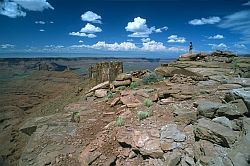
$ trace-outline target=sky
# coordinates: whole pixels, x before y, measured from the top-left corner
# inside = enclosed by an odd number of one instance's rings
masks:
[[[13,55],[17,54],[30,55],[37,53],[41,55],[66,55],[70,56],[74,53],[79,53],[82,55],[87,55],[100,56],[104,55],[130,57],[162,57],[169,58],[176,57],[187,52],[189,46],[189,42],[193,42],[193,48],[195,52],[210,52],[218,49],[223,50],[232,51],[238,54],[243,54],[250,53],[250,1],[244,0],[69,0],[0,0],[0,57],[4,55]]]

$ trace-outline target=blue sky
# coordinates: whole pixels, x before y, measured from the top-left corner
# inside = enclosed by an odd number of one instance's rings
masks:
[[[88,55],[132,56],[159,57],[174,57],[186,52],[190,41],[192,40],[195,52],[206,51],[211,51],[216,49],[229,50],[239,53],[250,53],[250,1],[244,0],[140,0],[62,0],[58,1],[54,0],[5,0],[0,2],[0,53],[40,53],[49,54],[54,53],[58,54],[63,53],[80,53]]]

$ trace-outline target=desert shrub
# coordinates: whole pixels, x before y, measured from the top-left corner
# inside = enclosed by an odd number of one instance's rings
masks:
[[[114,94],[110,91],[107,93],[108,100],[109,99],[113,98]]]
[[[71,118],[71,122],[75,122],[79,123],[80,121],[80,113],[78,112],[73,112]]]
[[[138,87],[138,83],[136,82],[132,82],[130,85],[130,89],[136,89]]]
[[[152,116],[152,111],[150,110],[148,111],[139,111],[137,114],[139,120],[142,120],[147,118],[148,117]]]
[[[164,78],[159,75],[153,72],[143,78],[142,81],[144,84],[148,84],[158,82],[162,80],[164,80],[162,79]]]
[[[124,125],[124,119],[123,118],[119,116],[120,117],[117,117],[116,121],[116,125],[120,127]]]
[[[148,99],[145,99],[144,102],[143,102],[146,107],[149,107],[153,105],[153,104],[152,100]]]
[[[126,86],[120,86],[116,89],[121,90],[125,90],[126,88]]]

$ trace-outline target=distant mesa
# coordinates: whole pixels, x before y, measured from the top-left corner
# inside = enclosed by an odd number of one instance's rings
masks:
[[[58,63],[52,62],[48,63],[46,62],[37,62],[37,63],[30,65],[27,67],[29,69],[43,71],[60,71],[71,70],[75,70],[75,68],[71,68],[67,66],[56,64]]]

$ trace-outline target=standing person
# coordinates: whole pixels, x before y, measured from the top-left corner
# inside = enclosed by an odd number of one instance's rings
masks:
[[[193,47],[192,42],[190,42],[189,47],[189,53],[192,54],[192,51]]]

